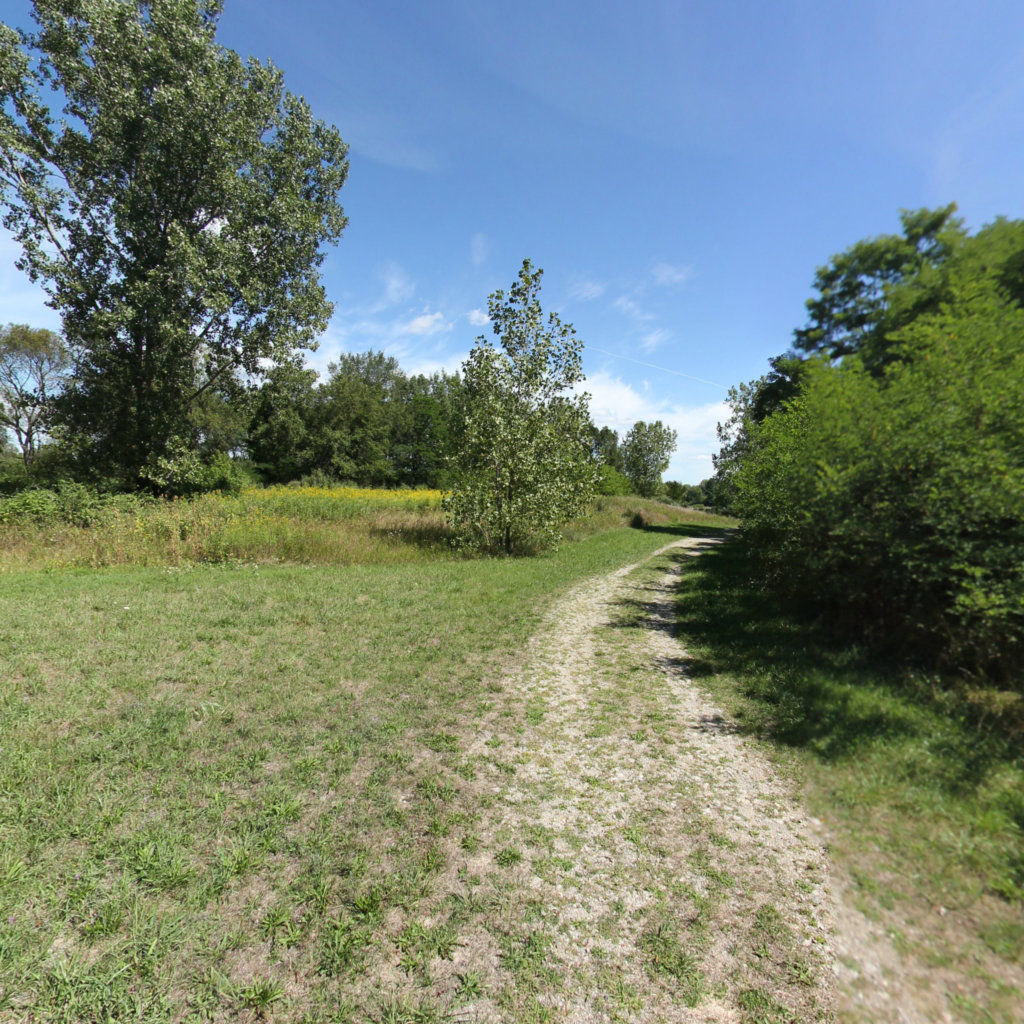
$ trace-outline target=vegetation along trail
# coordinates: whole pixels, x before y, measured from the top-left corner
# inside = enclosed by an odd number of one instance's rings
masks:
[[[647,560],[580,584],[556,605],[487,718],[475,724],[470,751],[477,761],[478,843],[469,845],[441,888],[491,896],[480,905],[501,906],[505,929],[495,937],[494,921],[464,930],[451,971],[483,980],[479,1002],[462,1007],[467,1019],[692,1021],[829,1020],[835,1011],[835,974],[831,947],[832,915],[826,856],[811,822],[766,758],[734,729],[686,676],[686,654],[672,634],[673,584],[681,562],[717,541],[694,537],[674,541]],[[510,732],[505,724],[515,706],[526,707],[525,728]]]

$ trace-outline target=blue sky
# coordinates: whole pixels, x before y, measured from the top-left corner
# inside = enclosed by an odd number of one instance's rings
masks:
[[[976,228],[998,216],[1024,217],[1024,3],[1012,2],[736,0],[717,2],[554,0],[337,3],[324,0],[226,0],[218,42],[278,64],[291,91],[304,95],[319,118],[335,123],[350,146],[350,176],[341,197],[351,223],[322,268],[336,314],[311,362],[322,369],[340,350],[384,349],[409,370],[457,369],[480,332],[488,293],[511,284],[525,256],[545,270],[542,304],[574,324],[582,340],[594,421],[623,431],[638,419],[661,419],[679,430],[679,449],[665,478],[694,483],[707,475],[727,386],[759,376],[801,323],[815,267],[861,237],[898,230],[898,209],[957,203],[969,226]],[[0,320],[60,327],[38,291],[13,268],[13,243],[0,237]],[[28,27],[28,0],[0,0],[0,19]]]

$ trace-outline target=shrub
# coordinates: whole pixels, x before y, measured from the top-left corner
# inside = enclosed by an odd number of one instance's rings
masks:
[[[295,488],[310,488],[331,489],[355,485],[340,481],[332,475],[320,469],[315,469],[303,475],[299,479],[289,482],[287,486]]]
[[[259,483],[258,474],[248,462],[230,457],[227,453],[217,453],[202,468],[198,482],[200,491],[218,491],[231,494],[239,493],[243,488],[255,486]]]
[[[30,488],[19,492],[0,500],[0,523],[6,524],[19,523],[35,523],[44,524],[58,521],[60,517],[57,494],[52,490],[37,488]]]
[[[983,290],[963,296],[958,306],[920,319],[894,337],[896,359],[881,376],[868,373],[856,357],[836,367],[821,362],[810,369],[802,394],[750,431],[750,447],[735,478],[737,506],[762,553],[762,565],[772,585],[828,609],[840,627],[865,633],[895,649],[916,652],[959,672],[995,674],[1022,686],[1019,670],[1024,659],[1024,435],[1024,311]]]
[[[614,468],[606,464],[602,464],[598,469],[599,474],[596,489],[598,494],[606,496],[625,496],[633,493],[632,485],[626,476]]]
[[[57,485],[56,498],[57,512],[61,521],[76,526],[88,526],[98,517],[104,504],[95,489],[84,484],[62,479]]]

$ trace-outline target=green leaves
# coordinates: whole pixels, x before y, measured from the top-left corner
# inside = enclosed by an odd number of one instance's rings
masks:
[[[774,587],[808,598],[876,641],[905,651],[914,650],[955,669],[1016,679],[1024,654],[1024,465],[1024,313],[988,283],[954,277],[950,283],[953,302],[891,335],[891,350],[898,356],[881,376],[868,371],[858,357],[847,357],[839,367],[820,362],[809,366],[802,393],[759,424],[747,424],[747,446],[735,479],[737,506],[760,546],[767,575]]]
[[[555,543],[565,522],[582,513],[594,492],[597,472],[590,456],[591,442],[587,397],[572,390],[583,381],[581,345],[571,325],[564,325],[553,312],[544,322],[538,297],[542,273],[526,259],[508,295],[499,290],[489,297],[488,314],[502,346],[499,350],[481,336],[463,366],[464,429],[451,462],[452,490],[445,500],[446,512],[467,543],[506,553]]]
[[[628,432],[622,443],[622,453],[625,472],[637,493],[646,498],[656,494],[661,484],[661,475],[668,466],[671,454],[676,450],[677,431],[666,427],[660,420],[649,424],[639,420]]]
[[[0,120],[0,192],[5,224],[22,244],[22,267],[48,290],[76,356],[76,377],[59,404],[66,431],[85,461],[128,482],[138,482],[173,438],[195,444],[192,403],[235,372],[262,377],[268,362],[279,362],[323,331],[332,310],[318,278],[322,243],[336,243],[346,222],[336,197],[347,176],[346,148],[335,128],[314,119],[305,101],[286,92],[281,72],[269,63],[243,59],[214,42],[220,4],[201,0],[158,0],[112,3],[100,0],[35,0],[37,33],[16,38],[8,29],[0,33],[0,84],[5,102]],[[62,99],[64,117],[57,123],[41,98],[51,86]]]
[[[892,302],[893,292],[910,279],[923,286],[929,268],[939,267],[966,238],[960,219],[955,218],[955,203],[936,210],[901,211],[902,235],[883,235],[860,241],[817,270],[813,283],[819,294],[807,302],[809,325],[795,332],[796,349],[808,353],[824,353],[835,359],[858,352],[871,364],[884,362],[886,334],[907,321],[925,304],[931,301],[930,289],[920,288],[913,294],[913,301]],[[911,292],[902,292],[904,300],[911,299]]]
[[[39,449],[51,410],[50,401],[63,385],[70,369],[69,354],[61,339],[51,331],[12,324],[0,329],[0,433],[7,427],[13,432],[21,450],[26,471],[30,469]]]

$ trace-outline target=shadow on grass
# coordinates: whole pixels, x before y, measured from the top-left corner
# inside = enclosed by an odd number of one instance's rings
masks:
[[[404,524],[397,526],[371,528],[370,533],[374,538],[393,544],[412,546],[431,551],[445,550],[451,552],[453,533],[451,528],[442,522],[412,525]]]
[[[827,622],[785,605],[755,585],[755,569],[743,539],[738,539],[707,551],[696,561],[681,553],[673,559],[686,564],[677,595],[677,627],[696,654],[686,662],[686,673],[694,678],[727,675],[734,679],[744,700],[742,718],[746,728],[790,746],[811,749],[821,758],[832,760],[846,757],[866,743],[925,736],[933,753],[937,744],[956,742],[963,781],[977,782],[994,758],[1008,758],[1020,753],[1007,738],[970,730],[955,687],[943,686],[941,681],[908,665],[884,662],[830,636]],[[956,726],[936,735],[936,721]]]
[[[665,535],[667,537],[699,537],[704,536],[724,538],[735,534],[735,527],[710,525],[698,523],[653,524],[645,523],[643,525],[635,527],[648,533]]]
[[[413,546],[432,551],[451,550],[455,533],[447,523],[437,522],[391,524],[387,526],[375,526],[370,529],[371,536],[389,543]],[[645,532],[665,536],[667,542],[673,538],[710,537],[725,537],[735,532],[736,528],[696,523],[683,523],[656,525],[646,523],[640,528]],[[543,553],[545,549],[520,546],[516,553],[520,557],[531,557]]]
[[[756,585],[755,565],[742,536],[693,558],[681,551],[672,557],[681,567],[674,626],[690,654],[667,667],[709,686],[744,732],[806,754],[822,766],[831,801],[874,806],[918,821],[914,827],[924,831],[938,827],[938,820],[956,820],[977,845],[970,858],[993,891],[1019,905],[1024,899],[1024,758],[1019,738],[984,725],[971,715],[958,686],[904,664],[888,662],[832,636],[819,610],[786,608]]]

